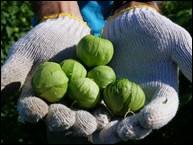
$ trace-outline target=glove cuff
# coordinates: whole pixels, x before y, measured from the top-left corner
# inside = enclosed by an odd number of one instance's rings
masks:
[[[33,17],[32,20],[32,25],[35,26],[39,23],[43,22],[49,19],[56,19],[60,17],[65,17],[66,16],[77,21],[82,25],[89,29],[90,29],[87,24],[87,23],[83,21],[83,20],[76,16],[69,13],[63,13],[65,12],[51,15],[45,16],[41,19],[40,20],[36,18],[38,17]]]

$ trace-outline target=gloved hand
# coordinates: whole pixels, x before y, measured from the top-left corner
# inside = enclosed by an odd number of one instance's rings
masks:
[[[91,142],[96,143],[114,144],[121,141],[142,139],[152,132],[155,129],[159,129],[164,126],[173,119],[177,112],[179,103],[178,94],[178,72],[177,65],[186,77],[192,82],[192,39],[190,35],[186,30],[162,15],[152,8],[143,7],[141,8],[136,8],[120,12],[109,18],[104,28],[103,37],[111,40],[114,45],[115,51],[113,58],[110,64],[114,69],[118,77],[126,77],[130,80],[140,84],[144,91],[146,96],[146,103],[143,109],[141,110],[133,116],[131,116],[110,122],[105,128],[100,131],[93,134],[89,138]]]
[[[9,55],[7,60],[1,69],[1,90],[5,88],[8,85],[15,82],[20,82],[22,87],[23,87],[22,91],[21,96],[18,102],[18,110],[22,120],[32,122],[36,122],[43,118],[48,112],[48,106],[46,102],[39,98],[35,97],[32,91],[31,84],[31,78],[33,73],[36,69],[37,65],[38,65],[42,62],[50,59],[59,61],[65,58],[69,58],[73,56],[75,48],[74,47],[79,41],[83,37],[88,34],[89,34],[90,30],[86,25],[78,21],[67,16],[62,17],[55,19],[50,19],[41,23],[35,27],[30,31],[23,37],[16,42],[10,50]]]
[[[77,45],[81,38],[90,33],[90,29],[83,21],[72,18],[68,16],[65,16],[54,19],[49,19],[41,23],[36,26],[23,37],[16,42],[11,49],[7,60],[1,69],[2,78],[1,79],[1,90],[6,90],[6,86],[11,84],[15,82],[19,82],[21,84],[20,88],[22,88],[21,95],[18,101],[17,108],[19,114],[19,118],[21,122],[25,123],[29,122],[32,123],[36,123],[40,120],[44,120],[46,122],[48,131],[49,133],[66,132],[66,136],[72,132],[72,135],[77,136],[87,136],[92,134],[96,130],[101,128],[109,122],[109,118],[103,105],[97,109],[93,111],[93,115],[85,110],[73,110],[69,108],[63,104],[59,103],[55,104],[49,104],[40,98],[36,97],[32,89],[31,82],[32,77],[37,68],[38,65],[43,62],[49,60],[59,62],[67,58],[73,58],[75,55],[75,45]]]
[[[79,1],[79,5],[83,19],[88,23],[88,25],[91,29],[91,34],[98,36],[102,34],[101,32],[106,20],[106,17],[109,15],[111,6],[113,2],[114,1]]]

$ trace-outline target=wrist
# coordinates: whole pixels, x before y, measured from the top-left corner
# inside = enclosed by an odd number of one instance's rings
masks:
[[[34,12],[36,13],[38,19],[41,20],[45,17],[47,16],[60,14],[61,13],[69,13],[71,15],[75,15],[73,16],[77,17],[82,20],[82,15],[81,17],[80,11],[78,5],[76,1],[38,1],[40,2],[36,2],[32,3],[34,8]]]

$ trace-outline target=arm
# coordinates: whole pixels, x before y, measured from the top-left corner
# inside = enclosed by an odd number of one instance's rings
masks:
[[[45,15],[46,16],[59,13],[64,12],[69,13],[73,15],[82,19],[82,17],[80,13],[78,5],[76,1],[39,1],[33,2],[32,0],[31,4],[32,3],[33,10],[36,15],[37,15],[38,19],[42,19]]]
[[[179,26],[176,27],[178,27],[178,31],[174,31],[172,36],[174,36],[174,43],[172,53],[172,59],[179,67],[179,68],[182,72],[187,78],[188,79],[192,82],[192,38],[188,32],[183,28]]]

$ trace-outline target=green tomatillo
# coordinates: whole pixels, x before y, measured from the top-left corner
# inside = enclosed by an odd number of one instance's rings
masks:
[[[86,35],[86,36],[82,38],[78,44],[76,49],[76,53],[78,57],[81,61],[89,67],[91,67],[99,65],[105,65],[109,63],[113,56],[114,50],[112,43],[108,40],[103,38],[92,35]]]
[[[66,92],[67,92],[68,82],[69,79],[68,78],[61,68],[59,64],[52,62],[44,62],[44,63],[39,65],[36,71],[33,76],[32,81],[32,87],[35,92],[39,97],[43,98],[49,102],[54,102],[58,101],[62,98],[63,98]]]

